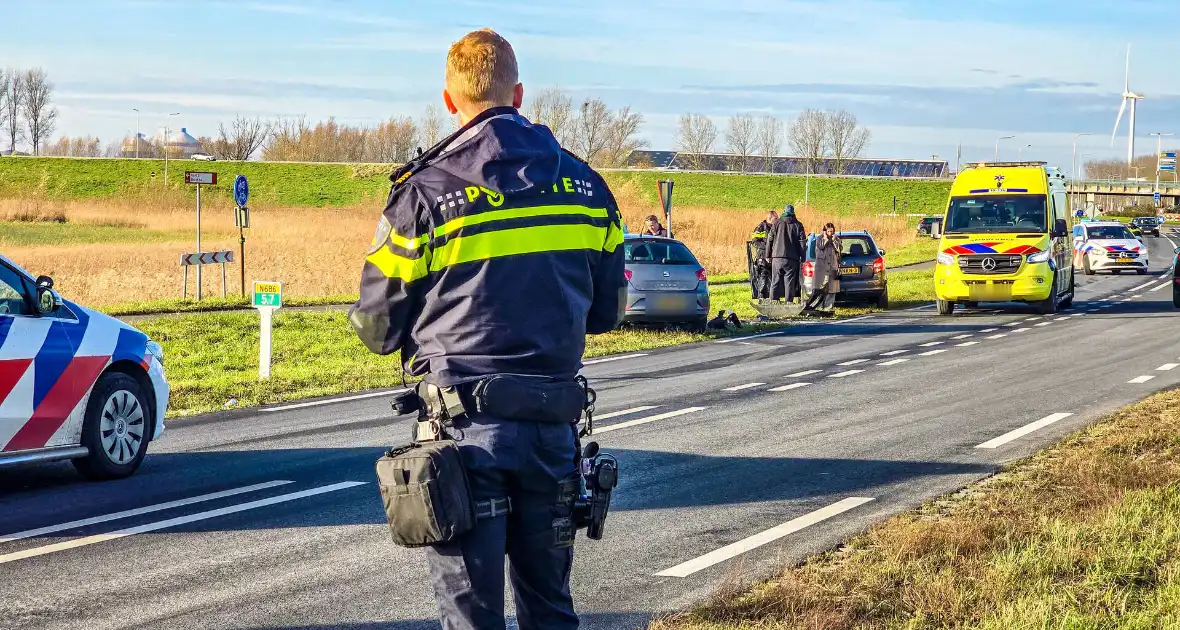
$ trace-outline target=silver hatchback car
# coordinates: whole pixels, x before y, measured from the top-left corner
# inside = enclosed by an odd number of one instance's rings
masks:
[[[693,330],[704,330],[708,321],[710,304],[706,271],[686,245],[672,238],[627,234],[624,239],[625,261],[625,275],[628,284],[624,323],[681,324]]]

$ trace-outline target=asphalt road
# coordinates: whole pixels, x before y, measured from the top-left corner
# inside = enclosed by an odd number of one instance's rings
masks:
[[[836,322],[803,323],[781,332],[594,360],[584,371],[598,389],[599,442],[620,459],[623,474],[603,541],[579,540],[573,586],[585,628],[640,628],[653,616],[699,601],[732,575],[766,576],[782,564],[828,548],[881,519],[985,476],[1113,410],[1180,382],[1180,322],[1171,303],[1170,278],[1161,276],[1172,257],[1169,240],[1148,238],[1155,267],[1151,275],[1080,276],[1075,306],[1057,316],[1041,317],[1023,308],[966,311],[941,319],[928,307]],[[406,440],[408,420],[389,421],[386,394],[228,412],[171,422],[136,477],[100,485],[80,482],[66,464],[0,472],[0,627],[26,630],[78,628],[437,628],[423,554],[393,546],[388,538],[372,469],[384,446]]]

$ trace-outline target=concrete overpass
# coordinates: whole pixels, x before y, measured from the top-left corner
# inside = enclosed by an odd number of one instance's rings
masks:
[[[1156,188],[1154,179],[1146,181],[1118,180],[1079,180],[1075,182],[1067,182],[1067,189],[1071,193],[1100,196],[1139,196],[1152,198]],[[1160,181],[1159,190],[1161,194],[1161,204],[1167,206],[1177,205],[1180,201],[1180,182],[1168,181]]]

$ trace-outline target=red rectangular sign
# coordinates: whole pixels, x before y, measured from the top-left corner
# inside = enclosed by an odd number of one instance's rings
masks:
[[[185,171],[185,184],[217,184],[217,172],[203,172]]]

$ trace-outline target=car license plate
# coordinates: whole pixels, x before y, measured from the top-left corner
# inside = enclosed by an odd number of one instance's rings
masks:
[[[653,300],[653,307],[657,310],[674,310],[683,308],[685,303],[684,299],[679,296],[656,296]]]
[[[857,274],[861,271],[859,267],[842,267],[838,272],[842,275],[852,275]]]

